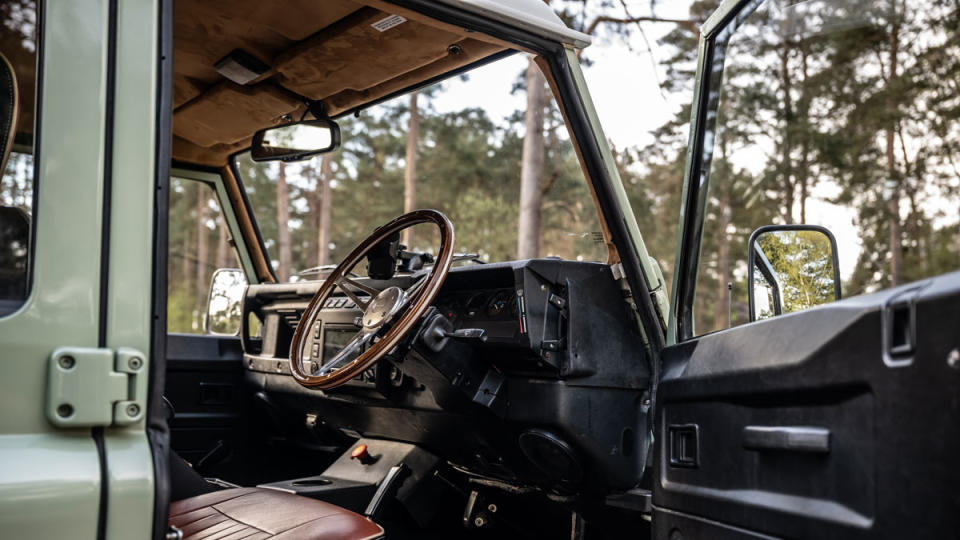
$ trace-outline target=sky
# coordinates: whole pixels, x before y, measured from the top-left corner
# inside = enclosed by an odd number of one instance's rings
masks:
[[[692,100],[692,90],[668,94],[661,90],[658,82],[664,79],[665,67],[660,64],[670,53],[658,44],[659,39],[672,30],[674,25],[666,23],[643,23],[647,41],[635,31],[629,43],[618,37],[597,36],[584,53],[590,62],[583,68],[588,87],[605,133],[616,148],[645,147],[654,141],[651,132],[675,116],[685,102]],[[456,111],[468,106],[481,106],[493,118],[500,120],[525,107],[525,96],[521,91],[511,95],[510,90],[527,66],[527,56],[519,54],[470,72],[468,81],[456,80],[448,81],[443,92],[437,95],[432,105],[440,112]],[[846,280],[852,275],[861,247],[855,228],[851,226],[854,215],[851,209],[830,204],[823,199],[835,193],[828,186],[822,186],[813,194],[807,205],[808,222],[825,226],[835,234],[838,245],[841,276]],[[688,16],[689,1],[657,2],[656,16],[683,19]],[[656,255],[671,258],[673,253]]]
[[[584,68],[585,78],[606,135],[616,147],[644,146],[653,141],[650,132],[671,118],[685,101],[692,99],[692,95],[662,95],[657,81],[663,78],[664,67],[658,64],[655,69],[643,38],[635,32],[630,44],[600,36],[586,50],[585,55],[592,63]],[[492,117],[500,119],[525,108],[525,97],[521,91],[511,96],[510,91],[518,77],[526,69],[527,57],[520,54],[470,72],[468,81],[453,80],[446,83],[446,90],[433,102],[439,112],[454,111],[480,103]],[[657,44],[658,39],[674,28],[673,24],[645,23],[644,27],[656,64],[667,55]],[[682,0],[658,3],[656,15],[667,18],[686,18],[689,2]]]

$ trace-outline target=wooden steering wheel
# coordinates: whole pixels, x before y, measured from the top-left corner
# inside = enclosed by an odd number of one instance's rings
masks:
[[[453,260],[454,248],[454,228],[449,219],[437,210],[418,210],[399,217],[380,228],[358,245],[328,276],[310,302],[295,331],[290,350],[291,371],[296,381],[307,387],[326,389],[337,387],[358,376],[391,351],[413,329],[436,297],[448,273]],[[405,289],[395,286],[379,290],[350,278],[350,271],[376,246],[407,228],[424,223],[434,223],[440,230],[440,247],[433,268]],[[335,288],[339,289],[364,310],[359,331],[336,355],[320,364],[320,359],[312,355],[315,343],[322,350],[318,337],[318,319],[323,306]],[[351,356],[359,351],[363,351],[351,360]]]

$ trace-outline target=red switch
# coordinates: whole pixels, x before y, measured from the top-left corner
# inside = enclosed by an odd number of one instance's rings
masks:
[[[351,459],[356,459],[362,464],[367,465],[371,464],[377,460],[374,457],[370,455],[366,444],[361,444],[355,447],[351,453]]]

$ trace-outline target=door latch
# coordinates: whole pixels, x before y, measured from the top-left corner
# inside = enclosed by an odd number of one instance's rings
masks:
[[[916,304],[921,291],[930,282],[923,282],[917,286],[909,288],[893,296],[885,303],[882,316],[883,360],[888,367],[901,367],[908,366],[913,362],[913,358],[918,342],[918,332],[916,308]]]
[[[136,396],[137,378],[143,375],[146,357],[138,351],[128,348],[109,349],[95,348],[60,347],[51,354],[48,367],[46,414],[49,421],[59,427],[125,426],[138,422],[144,415],[144,396]]]

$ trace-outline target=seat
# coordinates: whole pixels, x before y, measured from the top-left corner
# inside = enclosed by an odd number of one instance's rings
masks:
[[[270,539],[283,540],[370,540],[383,538],[384,533],[381,527],[366,517],[328,503],[292,494],[264,488],[234,488],[205,494],[174,502],[170,505],[169,524],[183,532],[183,539],[252,540]]]

